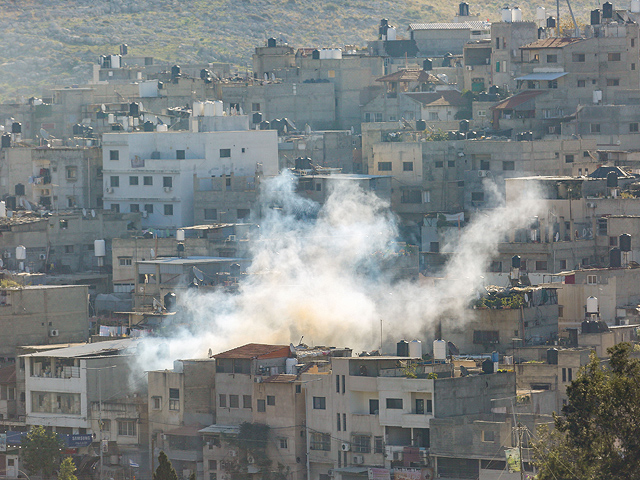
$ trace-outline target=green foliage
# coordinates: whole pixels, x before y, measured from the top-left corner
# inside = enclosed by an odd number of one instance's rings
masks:
[[[62,443],[56,433],[47,431],[43,426],[34,426],[23,439],[21,453],[23,463],[30,473],[42,475],[45,478],[49,478],[54,472],[59,462],[61,455]]]
[[[59,472],[58,476],[58,480],[77,480],[77,477],[75,475],[76,467],[71,457],[66,457],[61,463]]]
[[[436,379],[438,378],[438,374],[434,372],[431,372],[427,374],[427,379]]]
[[[178,480],[177,474],[170,461],[164,451],[160,451],[158,458],[158,466],[153,474],[153,480]]]
[[[624,342],[609,349],[610,358],[608,367],[604,367],[596,356],[592,355],[590,363],[581,369],[579,376],[567,388],[568,403],[562,410],[562,415],[555,417],[555,430],[541,429],[538,433],[538,439],[533,445],[539,480],[594,480],[607,478],[624,479],[636,479],[640,470],[640,403],[640,360],[629,357],[634,347]]]

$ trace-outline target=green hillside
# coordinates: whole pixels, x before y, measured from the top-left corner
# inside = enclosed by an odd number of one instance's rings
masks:
[[[377,35],[377,24],[381,18],[388,18],[403,36],[409,23],[416,22],[450,21],[457,11],[457,2],[367,0],[136,0],[0,0],[0,32],[4,35],[0,52],[0,98],[6,101],[24,95],[40,94],[42,85],[86,83],[98,54],[118,53],[118,44],[128,43],[130,54],[150,56],[172,62],[194,62],[221,61],[243,66],[249,65],[253,48],[263,44],[265,39],[272,36],[296,46],[341,46],[347,44],[363,45]],[[494,0],[480,4],[471,4],[471,13],[479,13],[482,19],[498,20],[503,4]],[[520,3],[525,19],[533,19],[535,8],[542,5],[555,11],[555,2],[546,1],[530,5]],[[582,3],[572,4],[575,13],[584,21],[591,4]],[[561,15],[569,14],[565,3]]]

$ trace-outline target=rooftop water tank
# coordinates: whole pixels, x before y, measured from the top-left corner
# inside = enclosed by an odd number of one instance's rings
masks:
[[[544,7],[537,7],[536,12],[536,19],[540,21],[542,21],[546,19],[546,8]]]
[[[176,232],[176,240],[179,241],[184,241],[185,239],[185,230],[183,229],[178,229]]]
[[[547,28],[555,28],[556,26],[556,21],[555,17],[551,16],[547,18],[547,20],[546,24]]]
[[[619,236],[619,243],[621,252],[630,252],[631,250],[631,235],[627,233],[625,233]]]
[[[594,296],[589,296],[586,301],[586,310],[589,315],[598,313],[598,298]]]
[[[298,363],[296,358],[287,358],[285,361],[285,373],[289,375],[295,375],[296,373],[296,367],[297,363]]]
[[[630,5],[630,11],[633,13],[640,13],[640,0],[631,0]]]
[[[487,358],[482,363],[482,369],[483,373],[488,374],[493,374],[494,372],[494,364],[491,359]]]
[[[26,260],[26,247],[20,245],[16,247],[16,259],[19,260]]]
[[[512,268],[516,269],[520,269],[521,265],[521,257],[518,255],[514,255],[511,260],[512,266]]]
[[[522,10],[517,6],[513,8],[511,12],[512,16],[512,22],[522,22]]]
[[[607,18],[610,19],[613,17],[613,4],[609,2],[605,2],[602,7],[602,18],[605,19]]]
[[[501,16],[502,22],[509,23],[511,23],[512,19],[511,9],[505,6],[501,11]]]
[[[465,2],[461,2],[459,5],[459,16],[469,16],[469,4]]]
[[[94,240],[94,256],[99,257],[105,257],[106,255],[106,244],[104,239],[96,239],[98,240]]]
[[[397,343],[397,356],[402,357],[408,357],[409,355],[409,344],[406,340],[402,340],[398,342]]]
[[[558,365],[558,349],[554,348],[551,348],[547,350],[547,363],[550,365]]]
[[[621,252],[619,248],[612,248],[609,253],[609,267],[612,268],[620,268],[622,265],[621,256]]]
[[[600,11],[597,9],[593,10],[592,10],[590,15],[591,21],[590,20],[591,25],[596,25],[600,24]],[[635,0],[639,1],[640,3],[640,0]]]
[[[419,340],[412,340],[409,344],[409,356],[412,357],[422,358],[423,352],[422,346],[422,342]]]
[[[271,37],[272,38],[268,38],[267,43],[267,47],[271,48],[276,47],[277,43],[275,38]]]
[[[447,356],[447,342],[443,340],[434,340],[433,345],[433,356],[434,360],[438,360],[442,361],[446,360]]]
[[[610,188],[616,188],[618,185],[618,177],[617,172],[613,171],[611,171],[607,173],[606,182],[607,180],[607,187]]]

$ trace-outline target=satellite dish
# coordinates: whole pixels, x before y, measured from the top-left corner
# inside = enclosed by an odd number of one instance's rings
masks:
[[[48,140],[50,137],[50,135],[45,129],[41,128],[40,131],[40,135],[43,139]]]
[[[199,282],[203,282],[204,281],[204,277],[202,272],[198,269],[195,267],[193,267],[193,271],[194,275]]]
[[[87,213],[87,212],[86,208],[83,208],[82,211],[83,217],[86,217]]]
[[[92,208],[91,213],[92,217],[95,217],[96,215],[95,209],[94,211]]]
[[[151,258],[155,258],[155,251],[152,247],[150,250],[150,256]]]
[[[106,107],[105,104],[102,104],[101,107],[101,111],[104,112],[106,111]]]

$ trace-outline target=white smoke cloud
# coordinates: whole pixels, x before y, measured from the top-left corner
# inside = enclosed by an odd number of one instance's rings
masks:
[[[145,369],[170,368],[174,359],[204,357],[210,348],[213,354],[248,343],[297,344],[302,336],[308,345],[351,346],[357,351],[377,349],[380,344],[380,324],[382,320],[384,336],[389,345],[402,338],[427,339],[435,321],[444,317],[463,323],[472,312],[467,307],[482,284],[482,276],[506,233],[514,228],[527,225],[541,207],[540,201],[524,191],[519,203],[507,209],[502,205],[485,213],[479,213],[463,231],[443,275],[444,279],[431,285],[413,281],[392,282],[392,273],[383,267],[397,254],[397,222],[386,201],[347,182],[336,183],[323,207],[295,194],[295,180],[289,173],[265,182],[262,198],[263,218],[260,224],[260,237],[254,241],[251,267],[237,294],[189,292],[179,299],[190,327],[177,330],[171,338],[146,340],[152,346],[162,342],[168,344],[170,354],[160,359],[151,353],[154,349],[143,349],[142,362]],[[310,221],[306,216],[316,213],[318,218]]]

